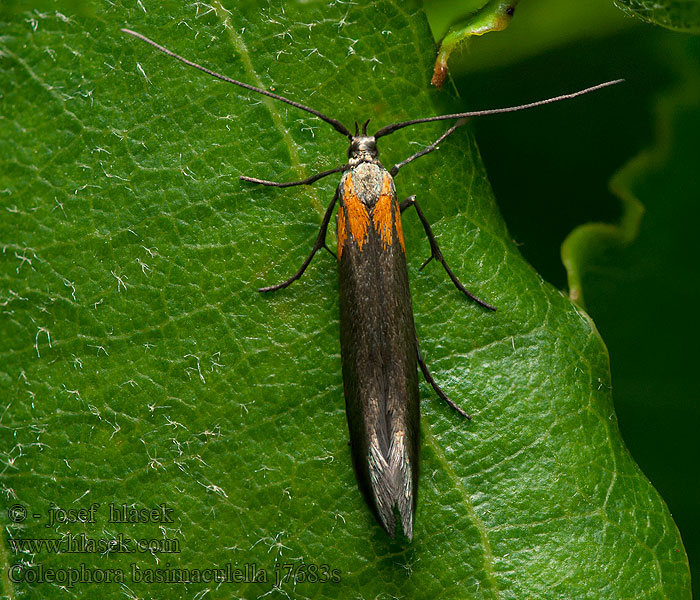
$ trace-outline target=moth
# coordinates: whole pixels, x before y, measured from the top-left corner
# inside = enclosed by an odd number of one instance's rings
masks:
[[[582,95],[619,82],[611,81],[576,92],[518,106],[420,118],[388,125],[369,135],[367,131],[369,120],[363,123],[361,130],[356,121],[354,133],[339,121],[309,107],[263,89],[229,78],[182,57],[142,35],[129,29],[121,31],[144,41],[167,55],[223,81],[288,104],[319,117],[350,141],[345,164],[298,181],[282,183],[244,176],[240,180],[280,188],[311,184],[329,175],[342,173],[338,187],[325,213],[313,248],[296,273],[278,285],[260,288],[259,292],[272,292],[286,287],[301,277],[317,252],[326,247],[326,234],[337,204],[337,258],[339,278],[341,359],[352,459],[359,487],[377,520],[391,537],[395,536],[397,512],[405,537],[412,539],[417,500],[420,448],[420,415],[417,367],[439,397],[468,420],[470,416],[454,403],[435,382],[421,354],[414,323],[401,215],[409,207],[415,208],[430,244],[431,254],[421,269],[432,260],[438,261],[459,291],[485,309],[495,311],[494,307],[468,291],[448,266],[430,226],[414,195],[399,203],[393,179],[402,167],[431,152],[469,118],[526,109]],[[407,126],[442,120],[455,121],[436,141],[387,170],[378,159],[377,140]]]

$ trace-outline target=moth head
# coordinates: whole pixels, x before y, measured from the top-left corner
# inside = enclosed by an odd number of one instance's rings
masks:
[[[355,122],[355,135],[350,138],[351,142],[348,151],[348,158],[354,161],[372,161],[378,157],[378,151],[375,137],[367,135],[367,128],[369,120],[362,124],[362,134],[360,135],[359,127],[357,122]]]

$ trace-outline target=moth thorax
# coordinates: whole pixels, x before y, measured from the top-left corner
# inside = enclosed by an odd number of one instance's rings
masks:
[[[376,144],[376,139],[372,136],[354,136],[351,140],[350,146],[348,150],[348,157],[351,165],[358,164],[362,162],[373,162],[378,156],[378,152]]]

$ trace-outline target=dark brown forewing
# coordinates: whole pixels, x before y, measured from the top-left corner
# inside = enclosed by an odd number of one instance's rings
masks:
[[[341,219],[345,219],[345,237],[339,257],[340,329],[345,397],[354,466],[359,486],[375,516],[393,538],[395,527],[395,506],[400,514],[404,534],[411,539],[417,494],[419,451],[419,405],[415,334],[405,254],[394,227],[390,245],[376,232],[372,217],[386,171],[375,165],[364,165],[344,175],[340,185]],[[368,218],[365,237],[360,240],[353,238],[352,229],[361,230],[356,208],[351,205],[357,198],[366,209]],[[348,197],[347,177],[352,177],[355,198]],[[396,203],[395,192],[391,184],[392,203]],[[391,212],[399,214],[395,206]],[[356,220],[350,223],[353,213]]]

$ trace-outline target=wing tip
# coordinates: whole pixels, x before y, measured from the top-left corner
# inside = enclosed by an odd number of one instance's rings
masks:
[[[406,498],[402,499],[392,496],[389,498],[385,498],[385,502],[379,502],[375,496],[375,513],[379,522],[390,538],[394,539],[396,535],[396,525],[397,517],[401,524],[401,528],[405,537],[412,541],[413,537],[414,509],[414,503],[412,498]]]
[[[395,538],[397,516],[404,534],[411,541],[413,537],[413,526],[416,503],[415,490],[416,492],[415,470],[410,467],[412,462],[407,455],[405,447],[399,446],[396,452],[390,454],[388,461],[378,448],[370,454],[371,458],[368,462],[370,469],[368,501],[379,522],[391,538]]]
[[[411,510],[408,512],[399,512],[399,517],[401,524],[401,528],[405,537],[411,542],[413,538],[413,511]],[[383,514],[378,512],[378,520],[383,529],[384,529],[391,539],[395,539],[396,535],[396,516],[392,510],[389,518],[386,518]],[[394,506],[398,509],[398,505]]]

